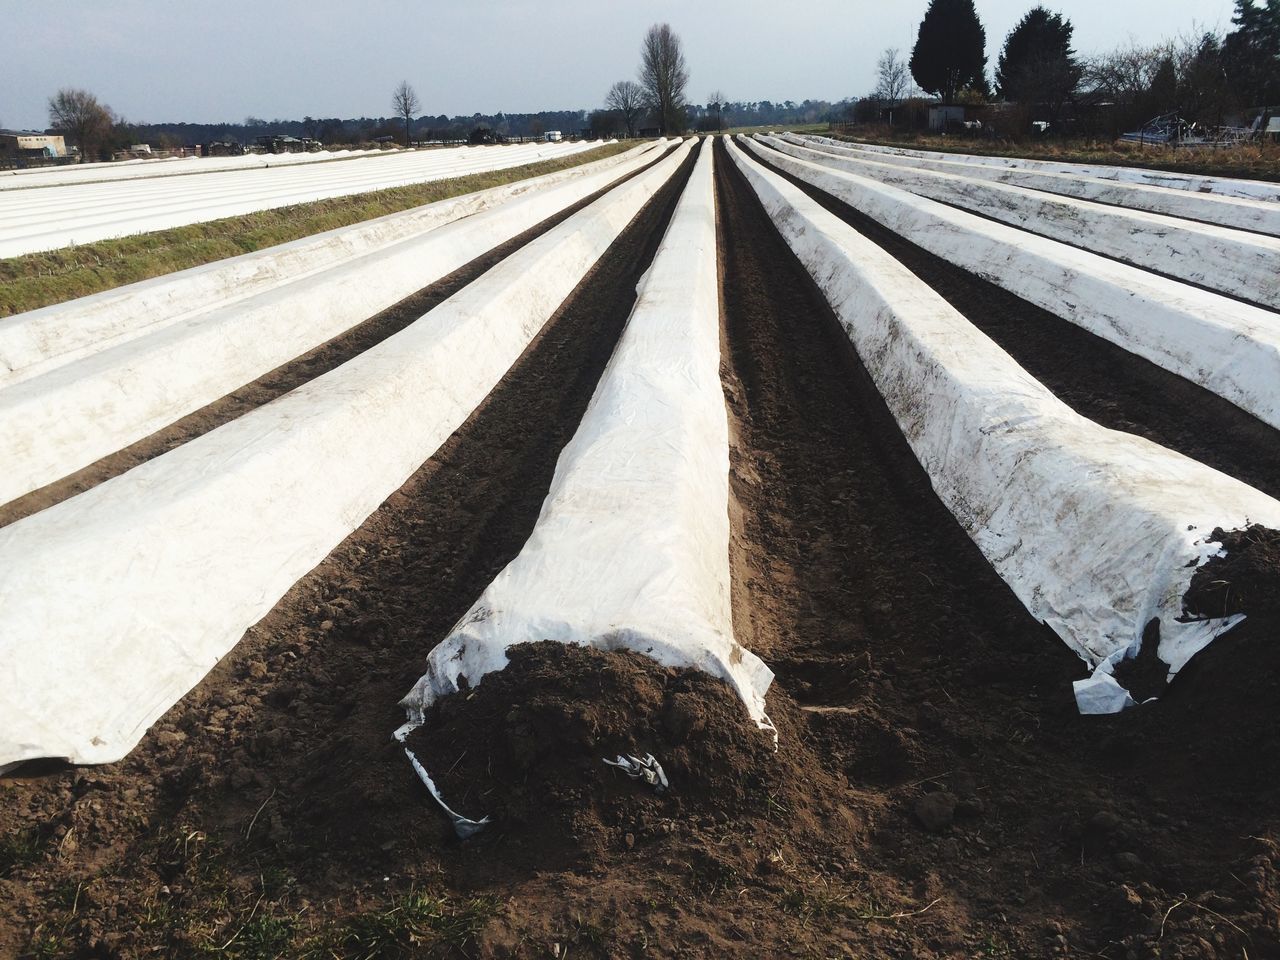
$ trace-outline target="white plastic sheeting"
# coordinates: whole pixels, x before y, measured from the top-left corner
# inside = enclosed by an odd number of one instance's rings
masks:
[[[352,327],[647,162],[649,154],[639,154],[621,166],[613,165],[531,192],[471,216],[428,229],[314,273],[291,276],[247,299],[144,329],[141,336],[119,338],[77,359],[0,389],[0,460],[8,466],[0,475],[0,504],[69,474],[154,432]]]
[[[82,763],[110,762],[124,756],[158,717],[201,679],[302,575],[314,567],[437,450],[494,387],[596,261],[688,154],[684,148],[591,204],[386,341],[286,396],[69,500],[0,529],[0,766],[38,757],[59,757]]]
[[[955,174],[914,169],[852,156],[834,156],[771,137],[763,137],[759,140],[791,156],[872,178],[1034,233],[1273,308],[1280,307],[1280,239],[1141,211],[1128,210],[1084,200],[1054,196],[1021,187],[983,181]]]
[[[822,137],[782,134],[783,140],[840,156],[853,156],[922,169],[953,173],[1124,207],[1280,236],[1280,204],[1261,200],[1199,193],[1091,177],[1078,174],[989,165],[972,161],[970,156],[944,154],[948,159],[931,159],[932,155],[914,155],[870,151],[866,146]]]
[[[1274,427],[1280,428],[1280,339],[1280,315],[986,219],[873,180],[785,156],[748,140],[747,145],[780,169],[835,196],[919,246],[1226,399]]]
[[[1255,199],[1271,202],[1280,202],[1280,184],[1268,181],[1224,178],[1124,166],[1036,160],[1026,158],[1006,157],[913,150],[858,142],[856,146],[866,151],[932,159],[956,159],[959,155],[968,163],[1011,169],[1020,169],[1070,174],[1076,176],[1150,185],[1172,190]]]
[[[708,141],[652,265],[638,287],[638,298],[624,333],[577,432],[559,458],[550,490],[530,540],[427,659],[427,670],[403,702],[409,721],[396,735],[403,739],[437,698],[458,691],[460,677],[473,687],[487,674],[507,667],[509,646],[542,640],[640,652],[667,666],[698,668],[731,684],[759,725],[770,729],[764,698],[773,676],[765,665],[733,640],[730,604],[727,419],[719,373],[719,311],[711,148]]]
[[[621,166],[659,145],[655,141],[611,157],[548,174],[436,202],[227,259],[116,288],[52,306],[0,319],[0,386],[17,382],[101,348],[179,320],[186,320],[333,267],[526,194],[590,174]]]
[[[218,171],[296,165],[400,152],[401,148],[389,151],[379,149],[361,150],[341,150],[278,154],[244,154],[237,156],[207,157],[143,157],[107,163],[92,163],[4,170],[0,172],[0,190],[26,189],[65,184],[98,182],[205,173]]]
[[[503,169],[571,155],[596,147],[596,143],[575,143],[466,147],[359,157],[329,163],[277,166],[208,173],[190,177],[150,178],[91,184],[67,184],[32,189],[0,191],[0,258],[236,216],[295,204]]]
[[[1280,503],[1245,484],[1141,438],[1104,428],[1074,413],[902,265],[780,177],[761,168],[731,146],[731,155],[760,197],[773,222],[827,297],[938,495],[1021,602],[1096,670],[1090,679],[1077,683],[1077,702],[1085,712],[1113,712],[1131,702],[1110,674],[1115,663],[1138,652],[1146,624],[1160,620],[1159,654],[1173,673],[1238,618],[1180,623],[1181,603],[1196,567],[1218,549],[1204,540],[1217,526],[1231,531],[1251,523],[1280,524]]]

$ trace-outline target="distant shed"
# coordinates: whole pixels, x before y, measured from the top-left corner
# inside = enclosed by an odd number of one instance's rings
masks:
[[[17,131],[0,131],[0,163],[11,166],[30,161],[43,162],[67,157],[67,150],[63,136]]]

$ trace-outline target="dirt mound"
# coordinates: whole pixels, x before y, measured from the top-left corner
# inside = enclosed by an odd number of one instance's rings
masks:
[[[1217,617],[1240,613],[1275,621],[1280,620],[1280,531],[1253,524],[1243,530],[1228,532],[1216,528],[1209,541],[1222,544],[1226,556],[1210,559],[1196,573],[1184,600],[1184,608],[1189,615],[1196,617]]]
[[[637,823],[708,816],[723,819],[765,809],[787,780],[788,760],[775,751],[772,734],[758,729],[731,688],[719,680],[693,670],[667,669],[637,654],[542,642],[511,647],[509,667],[486,677],[475,689],[438,700],[408,742],[452,807],[475,820],[487,814],[494,823],[476,838],[477,843],[505,842],[557,860],[624,844]],[[625,754],[642,758],[651,753],[660,763],[670,786],[662,791],[603,762]]]

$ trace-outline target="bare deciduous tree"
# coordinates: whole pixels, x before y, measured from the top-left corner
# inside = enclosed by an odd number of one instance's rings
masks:
[[[874,94],[877,98],[891,103],[902,99],[907,90],[909,79],[909,69],[897,48],[886,48],[877,62],[877,86]]]
[[[62,88],[48,102],[50,128],[60,131],[79,148],[81,162],[110,138],[115,120],[110,108],[100,103],[94,95],[82,89]]]
[[[717,126],[717,131],[723,131],[725,127],[724,118],[724,111],[727,106],[727,100],[724,93],[718,89],[710,94],[708,100],[708,108],[715,111]]]
[[[393,95],[393,107],[397,116],[403,119],[405,124],[406,146],[410,146],[411,138],[411,125],[413,117],[420,107],[420,102],[413,88],[406,80],[402,80]]]
[[[667,23],[653,25],[647,33],[642,44],[642,59],[639,76],[640,83],[644,90],[645,104],[658,121],[663,134],[682,132],[686,125],[685,106],[685,90],[688,79],[687,67],[680,41]]]
[[[616,112],[625,126],[628,138],[635,136],[637,122],[640,118],[645,107],[644,89],[638,84],[629,80],[615,82],[607,93],[605,107]]]

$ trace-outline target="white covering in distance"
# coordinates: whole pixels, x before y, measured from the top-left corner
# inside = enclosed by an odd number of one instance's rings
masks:
[[[1280,315],[1131,266],[971,214],[870,179],[790,157],[750,140],[746,145],[770,163],[836,197],[924,249],[1222,397],[1273,427],[1280,428],[1280,333]]]
[[[1141,211],[1130,210],[1079,199],[1055,196],[1018,186],[986,182],[961,175],[909,168],[862,157],[837,156],[768,136],[760,139],[787,155],[875,179],[1037,234],[1273,308],[1280,307],[1280,238],[1273,237]]]
[[[142,335],[117,339],[69,363],[54,366],[37,376],[0,388],[0,461],[8,465],[0,475],[0,504],[67,475],[150,434],[340,334],[649,161],[652,155],[641,153],[621,165],[611,165],[516,197],[502,204],[433,228],[429,222],[415,234],[313,273],[267,287],[250,298],[141,330]]]
[[[40,756],[97,764],[121,759],[141,738],[148,727],[207,673],[273,605],[431,457],[501,379],[577,284],[688,154],[685,147],[573,215],[400,332],[337,368],[281,398],[86,492],[0,529],[0,767]]]
[[[325,164],[310,164],[214,172],[194,177],[170,177],[55,186],[33,190],[0,190],[0,258],[198,223],[301,203],[503,169],[553,158],[571,156],[598,144],[576,143],[451,148],[437,151],[409,151],[388,155],[361,157]]]
[[[1036,160],[1025,158],[962,154],[966,163],[998,167],[1070,174],[1076,176],[1150,185],[1173,190],[1261,200],[1280,203],[1280,185],[1269,181],[1214,177],[1124,166]],[[957,154],[934,151],[923,151],[858,142],[857,147],[872,152],[936,159],[955,159]]]
[[[1020,601],[1095,670],[1090,678],[1076,683],[1077,704],[1086,713],[1114,712],[1133,702],[1110,674],[1115,664],[1139,651],[1145,626],[1153,619],[1160,620],[1159,656],[1175,675],[1194,654],[1242,618],[1179,622],[1183,598],[1195,569],[1220,548],[1205,541],[1216,527],[1234,531],[1253,523],[1280,526],[1280,502],[1233,478],[1144,439],[1104,428],[1076,414],[904,266],[779,176],[760,167],[731,145],[730,152],[783,236],[826,296],[938,495]]]
[[[54,366],[177,320],[188,320],[294,280],[301,279],[523,195],[576,178],[617,167],[658,146],[654,141],[613,156],[552,173],[438,201],[255,251],[0,319],[0,387],[26,379]]]
[[[655,259],[638,286],[638,297],[626,327],[578,429],[560,455],[549,492],[528,542],[428,657],[426,671],[402,702],[409,720],[396,734],[402,740],[436,699],[458,691],[460,677],[474,688],[486,674],[506,668],[508,647],[541,640],[641,653],[667,666],[696,668],[726,681],[741,697],[754,721],[772,731],[764,706],[773,672],[734,640],[730,606],[727,416],[719,373],[719,306],[711,143],[707,140]]]
[[[237,156],[209,157],[141,157],[107,163],[94,163],[6,170],[0,171],[0,190],[37,189],[41,187],[194,174],[270,166],[284,166],[328,161],[366,156],[393,155],[404,150],[398,147],[385,151],[379,148],[328,150],[302,153],[264,154],[247,153]]]
[[[871,151],[867,146],[818,136],[783,133],[781,139],[840,156],[871,158],[898,165],[958,174],[1134,209],[1280,236],[1280,204],[1262,200],[1207,194],[1085,176],[1078,174],[989,165],[972,162],[969,155],[945,154],[949,159],[931,159],[926,156]]]

